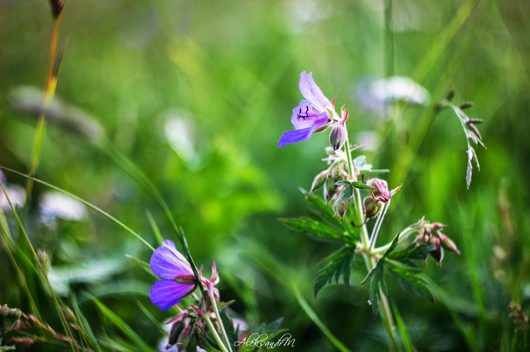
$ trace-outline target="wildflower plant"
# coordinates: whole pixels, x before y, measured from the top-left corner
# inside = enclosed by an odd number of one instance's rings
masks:
[[[177,305],[186,297],[191,296],[191,303],[184,308],[178,308],[178,314],[168,322],[171,324],[170,332],[166,349],[176,346],[178,350],[195,351],[198,347],[226,351],[232,351],[233,342],[230,341],[225,325],[226,321],[231,324],[231,320],[225,313],[221,314],[218,306],[221,304],[219,292],[216,287],[219,282],[215,261],[212,265],[211,277],[208,279],[203,276],[202,268],[198,269],[191,257],[183,231],[181,229],[180,234],[183,246],[187,253],[188,259],[177,250],[174,242],[170,240],[164,240],[161,246],[155,249],[150,261],[150,269],[161,279],[154,283],[150,290],[150,298],[153,304],[157,305],[161,310],[165,311]],[[200,296],[194,295],[194,291],[199,288]],[[233,329],[230,329],[231,335],[235,335]]]
[[[360,148],[350,143],[347,127],[348,111],[343,106],[338,114],[335,108],[335,100],[328,100],[314,81],[311,73],[302,72],[300,76],[300,90],[305,98],[293,110],[291,121],[296,130],[282,134],[278,146],[307,140],[312,133],[328,131],[330,135],[330,146],[325,148],[324,169],[315,176],[309,192],[304,192],[312,217],[286,218],[280,220],[292,229],[308,233],[318,240],[337,243],[338,249],[320,262],[314,285],[315,296],[325,286],[331,283],[349,284],[352,270],[361,270],[356,266],[357,258],[362,258],[366,272],[361,284],[369,284],[369,303],[375,312],[379,312],[385,324],[391,350],[399,350],[393,314],[395,307],[391,307],[387,290],[387,271],[422,292],[429,292],[429,280],[422,271],[422,264],[430,255],[437,264],[441,264],[446,250],[461,255],[458,247],[444,232],[448,226],[437,222],[431,222],[423,218],[399,231],[390,242],[382,244],[378,239],[383,229],[384,220],[393,197],[400,189],[402,185],[390,185],[378,174],[385,170],[378,170],[368,163],[364,155],[354,155]],[[469,140],[482,145],[480,134],[475,126],[478,120],[469,118],[462,112],[465,107],[453,105],[449,99],[442,103],[454,110],[464,126]],[[477,160],[473,149],[468,142],[470,160]],[[471,182],[471,173],[468,166],[467,184]],[[318,195],[317,191],[322,191],[322,196]]]

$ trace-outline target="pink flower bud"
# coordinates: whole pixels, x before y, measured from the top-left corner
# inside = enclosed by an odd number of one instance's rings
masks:
[[[337,150],[341,148],[344,144],[346,140],[347,136],[347,131],[345,127],[341,124],[335,124],[332,129],[330,135],[330,143],[334,150]]]

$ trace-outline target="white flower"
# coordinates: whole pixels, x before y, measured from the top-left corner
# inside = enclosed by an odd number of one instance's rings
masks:
[[[56,218],[70,221],[82,221],[86,216],[87,211],[84,204],[73,198],[55,191],[48,191],[41,197],[40,206],[39,204],[40,215],[42,222],[48,225],[53,224]]]
[[[380,116],[384,116],[385,108],[387,104],[398,101],[402,101],[410,104],[419,105],[426,105],[430,99],[429,93],[425,88],[408,77],[398,76],[366,82],[360,84],[357,90],[358,99],[363,107],[374,112]]]
[[[26,194],[25,190],[21,186],[15,185],[4,185],[4,187],[10,202],[15,208],[24,206],[26,199]],[[4,192],[0,191],[0,209],[7,210],[11,209],[9,202],[4,193]]]
[[[164,131],[166,138],[173,149],[182,159],[188,162],[194,159],[196,153],[195,148],[195,133],[193,124],[190,118],[187,117],[188,113],[184,111],[172,111],[166,114],[166,118],[164,126]]]

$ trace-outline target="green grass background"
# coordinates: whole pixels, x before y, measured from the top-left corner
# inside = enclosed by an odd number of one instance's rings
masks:
[[[231,308],[252,325],[285,317],[282,325],[296,337],[296,351],[331,351],[335,348],[300,306],[301,295],[333,335],[352,351],[386,350],[383,325],[367,304],[367,288],[359,285],[364,273],[360,268],[350,287],[329,286],[315,299],[311,293],[317,261],[335,249],[284,228],[276,218],[307,214],[299,187],[308,188],[314,175],[321,170],[328,135],[318,134],[310,141],[280,149],[275,146],[281,133],[290,128],[291,109],[299,102],[298,73],[310,70],[325,93],[350,109],[349,130],[353,142],[362,131],[376,131],[383,141],[376,151],[365,152],[376,168],[390,168],[390,186],[404,184],[384,223],[381,237],[386,240],[422,216],[451,225],[447,232],[463,252],[461,258],[448,253],[441,268],[428,261],[426,271],[444,291],[441,301],[419,296],[397,284],[391,285],[390,300],[398,306],[412,342],[419,351],[524,350],[527,327],[517,330],[509,317],[508,304],[516,301],[527,311],[530,295],[528,225],[530,74],[529,5],[522,1],[391,1],[391,28],[385,28],[384,10],[390,1],[304,1],[300,0],[240,1],[100,1],[70,0],[66,3],[60,44],[64,50],[56,96],[88,113],[102,126],[110,141],[145,173],[169,205],[177,223],[185,228],[196,261],[206,266],[215,259],[221,273],[220,291],[224,300],[237,300]],[[54,268],[66,276],[73,271],[67,303],[75,296],[96,336],[134,347],[135,342],[88,298],[88,292],[113,310],[148,345],[155,347],[162,334],[156,322],[168,318],[148,301],[148,290],[154,279],[125,254],[149,261],[150,252],[120,227],[94,211],[82,223],[61,222],[51,230],[38,222],[38,199],[48,188],[36,183],[25,226],[36,248],[48,250]],[[115,216],[155,246],[156,241],[147,213],[152,215],[165,238],[177,239],[153,199],[111,158],[80,135],[49,123],[37,177],[91,202]],[[42,0],[0,1],[0,164],[26,173],[31,161],[35,122],[10,106],[9,95],[17,86],[44,86],[52,20],[47,1]],[[430,90],[432,103],[427,107],[400,107],[400,118],[386,121],[361,108],[355,92],[361,81],[391,74],[410,76]],[[456,118],[448,110],[433,118],[433,106],[452,88],[458,101],[474,101],[470,115],[486,119],[480,127],[488,149],[478,151],[482,171],[475,173],[470,191],[465,187],[465,137]],[[164,124],[168,114],[185,115],[194,126],[196,154],[189,161],[175,152],[164,136]],[[0,255],[0,302],[32,312],[10,260]],[[28,274],[30,289],[43,319],[58,330],[62,328],[44,289]],[[5,172],[9,182],[25,185],[25,178]],[[10,212],[5,212],[16,239],[21,237]],[[80,275],[99,270],[101,275]],[[114,270],[104,269],[106,260]]]

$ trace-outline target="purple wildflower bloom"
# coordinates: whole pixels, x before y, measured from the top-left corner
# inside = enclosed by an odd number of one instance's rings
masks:
[[[305,99],[301,100],[299,104],[293,109],[291,121],[295,129],[287,132],[283,133],[278,143],[279,147],[309,139],[313,132],[320,130],[325,128],[330,119],[326,110],[333,109],[333,105],[324,95],[314,80],[311,73],[306,73],[304,70],[300,75],[299,89]]]
[[[173,241],[169,240],[164,240],[162,246],[157,248],[151,257],[150,264],[151,270],[162,279],[158,281],[151,287],[150,294],[150,300],[164,311],[177,304],[186,296],[192,292],[197,287],[197,280],[190,265],[184,256],[178,252]]]

